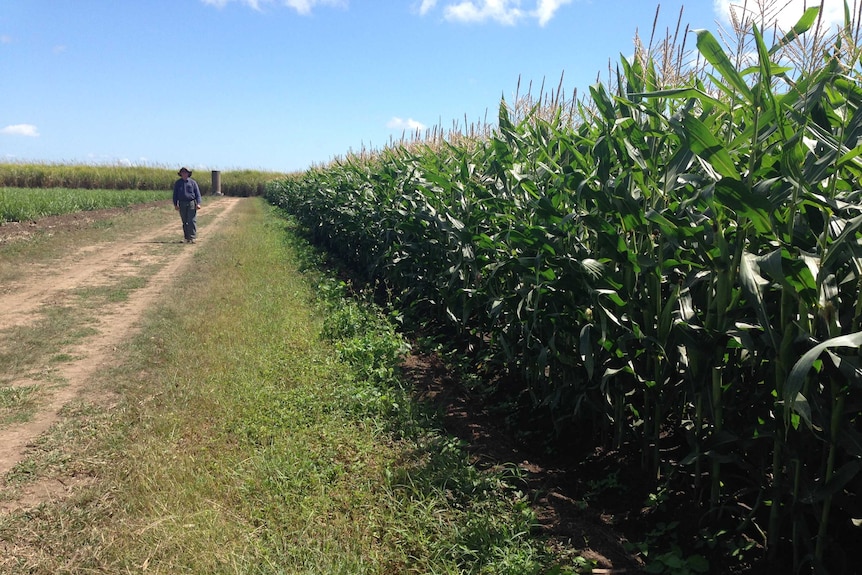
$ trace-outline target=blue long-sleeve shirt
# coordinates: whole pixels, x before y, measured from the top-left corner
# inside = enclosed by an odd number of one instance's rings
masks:
[[[173,190],[173,202],[175,206],[179,206],[180,202],[193,202],[197,204],[201,204],[201,195],[199,187],[196,181],[191,178],[184,180],[181,178],[175,182]]]

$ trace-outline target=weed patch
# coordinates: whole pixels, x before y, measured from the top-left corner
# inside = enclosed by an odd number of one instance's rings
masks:
[[[36,385],[30,385],[28,386],[0,387],[0,427],[13,423],[18,423],[29,420],[38,402],[40,388]]]

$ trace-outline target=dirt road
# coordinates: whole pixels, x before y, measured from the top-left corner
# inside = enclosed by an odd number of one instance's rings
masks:
[[[43,310],[62,304],[73,292],[121,284],[124,280],[137,282],[127,298],[101,303],[95,324],[88,324],[85,336],[74,338],[74,343],[54,353],[64,359],[52,367],[51,381],[59,384],[47,385],[35,379],[32,371],[20,376],[9,366],[0,366],[0,387],[9,388],[38,385],[40,397],[35,413],[22,422],[0,425],[0,476],[4,475],[23,459],[33,442],[61,418],[61,409],[70,401],[88,393],[88,383],[97,371],[110,362],[118,343],[131,337],[147,309],[157,302],[164,287],[202,250],[206,250],[208,242],[229,219],[232,211],[241,199],[225,197],[206,203],[201,214],[198,243],[191,245],[183,244],[179,217],[166,217],[163,224],[140,235],[120,234],[116,239],[86,245],[70,246],[64,255],[47,263],[27,265],[16,271],[16,280],[0,285],[0,333],[10,333],[17,328],[26,328],[46,320]],[[49,487],[36,485],[29,489],[31,496],[50,491]],[[10,508],[8,503],[0,507]]]

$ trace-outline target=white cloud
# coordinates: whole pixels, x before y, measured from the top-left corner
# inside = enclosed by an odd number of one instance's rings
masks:
[[[411,118],[405,119],[407,120],[398,117],[394,117],[387,123],[387,127],[394,130],[404,130],[413,132],[418,131],[423,131],[427,129],[427,126]]]
[[[444,18],[451,21],[470,23],[492,21],[505,25],[514,25],[526,19],[534,19],[543,27],[550,21],[561,7],[569,4],[574,0],[536,0],[532,9],[522,9],[522,0],[461,0],[448,2],[443,8]],[[293,9],[299,14],[308,15],[317,7],[327,6],[341,8],[347,8],[350,0],[199,0],[204,4],[219,8],[223,8],[231,2],[237,2],[256,10],[261,10],[262,6],[268,4],[279,4]],[[439,0],[415,0],[414,7],[418,5],[418,13],[424,17],[438,6]],[[713,0],[718,2],[723,0]]]
[[[314,0],[285,0],[285,5],[295,9],[298,13],[303,14],[309,14],[316,3]]]
[[[573,0],[539,0],[538,5],[536,9],[535,14],[538,19],[540,26],[545,26],[553,17],[556,11],[563,6],[570,3]]]
[[[483,0],[477,3],[466,0],[459,3],[446,6],[444,12],[446,19],[462,22],[481,22],[492,20],[505,25],[514,25],[525,16],[525,12],[520,8],[520,0]]]
[[[305,15],[309,15],[316,6],[326,6],[346,8],[348,4],[348,0],[200,0],[205,4],[221,8],[234,1],[244,4],[255,10],[260,10],[262,4],[278,3],[295,10],[300,14]]]
[[[0,129],[0,134],[33,137],[37,137],[40,135],[38,129],[35,125],[27,124],[17,124],[13,125],[10,125]]]
[[[772,5],[776,8],[768,9],[767,13],[775,13],[774,22],[776,22],[781,30],[788,31],[799,19],[807,8],[819,5],[819,1],[805,0],[773,0]],[[844,22],[844,0],[824,0],[822,16],[823,26],[827,29],[837,26],[842,26]],[[730,15],[732,9],[738,17],[742,17],[744,0],[713,0],[714,11],[723,22],[730,22]],[[860,0],[848,0],[851,14],[855,12]],[[749,2],[747,9],[751,10],[758,4]],[[760,22],[756,23],[760,26]]]
[[[444,18],[450,21],[468,23],[480,23],[490,21],[509,26],[514,25],[526,20],[536,20],[540,26],[544,26],[553,19],[559,9],[574,0],[538,0],[526,3],[521,0],[461,0],[456,2],[449,1],[443,8]],[[420,15],[425,15],[437,6],[437,0],[422,0],[419,10]]]
[[[425,15],[435,7],[437,3],[437,0],[422,0],[419,9],[419,15]]]

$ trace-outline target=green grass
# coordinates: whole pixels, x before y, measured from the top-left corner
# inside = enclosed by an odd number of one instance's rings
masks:
[[[53,356],[55,361],[64,361],[67,355],[56,353],[60,350],[77,343],[96,332],[92,326],[94,319],[89,313],[84,313],[75,306],[46,306],[39,312],[43,316],[31,325],[13,327],[0,331],[0,365],[4,366],[4,377],[16,376],[44,367],[48,358]]]
[[[159,201],[170,201],[171,191],[71,189],[63,188],[0,188],[0,223],[5,222],[31,221],[50,216],[108,208],[125,207],[136,204]]]
[[[40,388],[36,385],[26,385],[28,386],[0,387],[0,428],[13,423],[20,423],[30,419],[36,408],[38,401]]]
[[[90,309],[97,308],[105,303],[115,303],[127,301],[131,291],[145,287],[147,282],[147,276],[157,270],[158,266],[147,266],[141,271],[142,275],[118,278],[116,281],[108,285],[95,287],[84,287],[73,290],[74,295],[76,295],[83,306]]]
[[[172,573],[541,573],[553,563],[540,542],[529,535],[535,520],[515,486],[516,474],[479,471],[471,466],[459,443],[436,432],[399,382],[392,360],[404,345],[375,312],[364,318],[359,303],[341,302],[337,283],[298,270],[296,245],[288,240],[285,223],[260,201],[244,201],[233,225],[199,252],[191,268],[171,286],[134,341],[117,352],[117,364],[99,378],[107,393],[117,394],[119,404],[112,410],[83,405],[69,411],[70,420],[41,442],[35,456],[12,473],[19,483],[70,471],[99,480],[66,500],[0,518],[0,541],[9,547],[5,573],[129,572]],[[327,305],[315,305],[315,291],[330,295]]]

